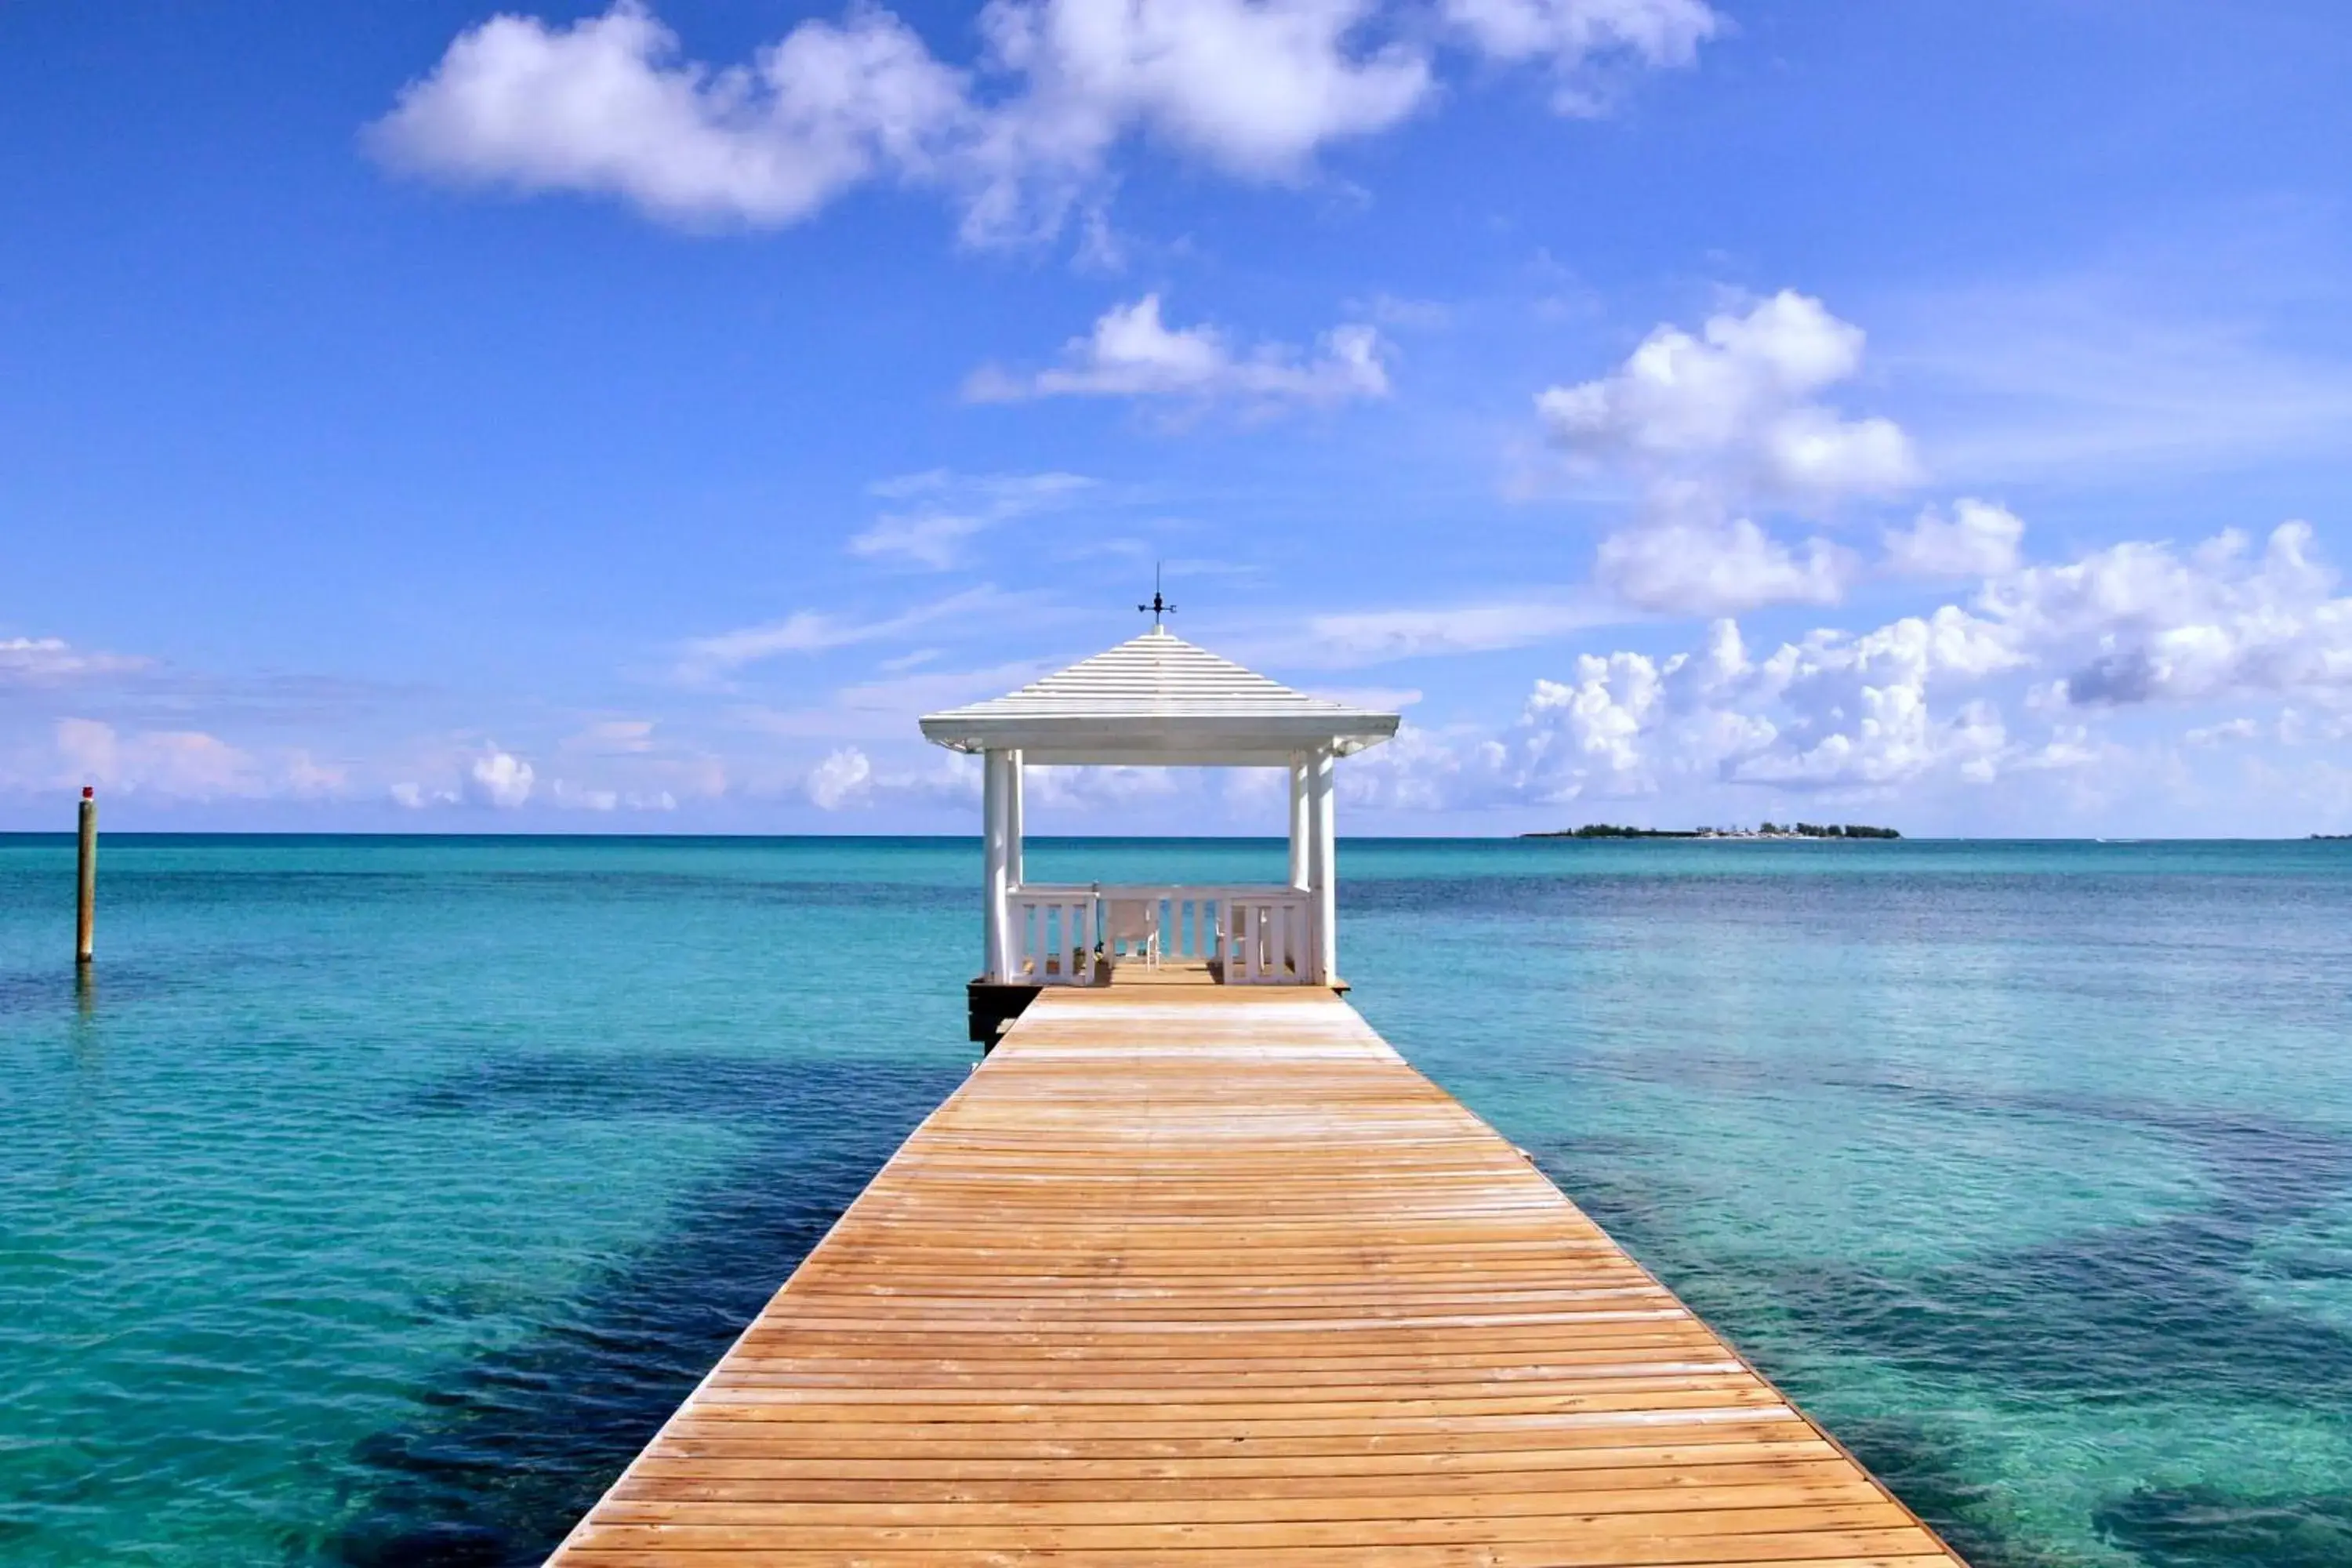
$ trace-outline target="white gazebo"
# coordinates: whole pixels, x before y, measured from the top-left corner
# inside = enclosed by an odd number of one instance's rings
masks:
[[[1122,966],[1136,979],[1178,970],[1223,984],[1331,984],[1337,977],[1333,781],[1335,761],[1391,737],[1400,718],[1303,694],[1186,642],[1156,625],[1150,631],[1003,697],[922,717],[921,732],[933,742],[983,758],[985,962],[979,985],[1020,987],[1105,984]],[[1289,782],[1289,879],[1286,885],[1207,887],[1029,884],[1023,870],[1023,772],[1027,765],[1262,766],[1286,770]]]

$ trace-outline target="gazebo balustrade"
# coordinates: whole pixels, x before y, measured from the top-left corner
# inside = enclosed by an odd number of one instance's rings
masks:
[[[982,993],[1196,976],[1214,984],[1338,984],[1334,777],[1338,760],[1392,736],[1399,717],[1300,693],[1155,627],[1150,632],[1001,698],[924,717],[926,738],[983,760],[983,945],[982,974],[974,983],[974,1031],[982,1029],[983,1013],[1009,1017],[1018,1002],[999,996],[983,1008]],[[1200,886],[1029,883],[1023,862],[1024,770],[1039,765],[1270,767],[1288,777],[1288,883]]]

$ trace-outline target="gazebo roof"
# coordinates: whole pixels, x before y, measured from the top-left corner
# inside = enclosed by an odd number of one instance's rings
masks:
[[[1279,765],[1304,750],[1328,744],[1344,755],[1392,736],[1400,716],[1308,696],[1207,651],[1158,627],[1004,696],[926,716],[919,722],[926,739],[961,752],[1020,748],[1029,763],[1229,765]]]

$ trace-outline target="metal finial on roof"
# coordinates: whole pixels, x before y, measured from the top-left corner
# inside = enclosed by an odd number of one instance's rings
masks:
[[[1175,613],[1178,607],[1174,604],[1164,601],[1160,586],[1161,566],[1155,563],[1154,594],[1150,603],[1138,605],[1139,613],[1148,611],[1153,615],[1155,628],[1160,627],[1165,614]]]

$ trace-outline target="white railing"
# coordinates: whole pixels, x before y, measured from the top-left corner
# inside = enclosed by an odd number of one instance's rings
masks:
[[[1214,963],[1226,984],[1305,984],[1312,977],[1312,894],[1286,886],[1189,887],[1030,884],[1013,889],[1008,900],[1008,979],[1030,984],[1089,985],[1108,978],[1102,961],[1124,961],[1149,968],[1160,963]]]
[[[1267,894],[1238,890],[1224,902],[1223,921],[1226,930],[1224,981],[1227,984],[1303,984],[1310,977],[1308,895],[1286,888]]]
[[[1009,899],[1010,979],[1036,984],[1088,985],[1097,983],[1097,897],[1090,888],[1024,888],[1015,890]]]

